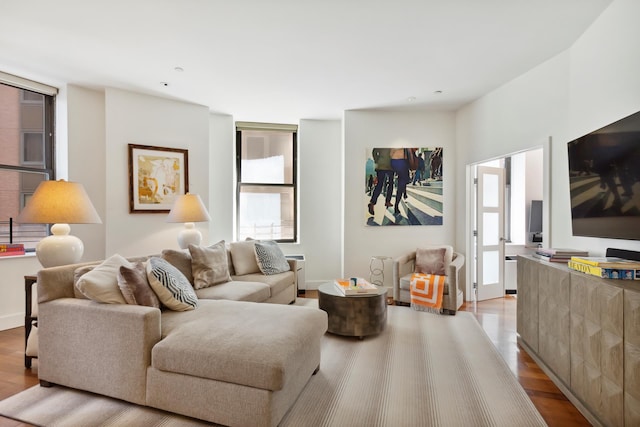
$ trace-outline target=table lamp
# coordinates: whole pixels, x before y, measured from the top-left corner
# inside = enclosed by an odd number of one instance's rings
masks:
[[[101,223],[101,219],[92,204],[82,184],[60,180],[56,181],[48,180],[40,183],[22,211],[16,220],[19,223],[30,223],[51,224],[51,235],[44,238],[36,245],[36,255],[41,264],[45,267],[50,267],[76,263],[80,262],[84,249],[83,243],[78,237],[69,235],[70,229],[69,224],[84,224]]]
[[[198,195],[188,193],[177,198],[166,220],[167,222],[176,223],[185,222],[185,227],[178,235],[178,243],[181,249],[187,249],[190,244],[199,245],[202,238],[201,232],[195,228],[194,222],[205,222],[211,219],[201,199]]]

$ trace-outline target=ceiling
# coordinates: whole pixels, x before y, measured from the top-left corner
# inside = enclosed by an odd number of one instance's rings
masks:
[[[94,88],[114,87],[201,104],[215,112],[233,115],[236,120],[295,123],[302,119],[333,119],[342,117],[344,110],[421,108],[453,110],[493,90],[570,47],[613,0],[318,0],[119,0],[97,1],[75,0],[2,0],[0,7],[0,70],[54,85],[74,84]]]

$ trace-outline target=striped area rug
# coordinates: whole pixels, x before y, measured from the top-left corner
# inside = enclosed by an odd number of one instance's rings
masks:
[[[315,426],[541,426],[546,425],[526,394],[471,313],[458,312],[456,316],[447,316],[415,311],[407,307],[389,306],[387,329],[379,335],[361,340],[327,334],[323,340],[321,369],[310,381],[280,425],[284,427]],[[0,414],[36,425],[59,426],[171,426],[208,425],[197,421],[103,397],[60,387],[45,389],[37,386],[0,402]]]

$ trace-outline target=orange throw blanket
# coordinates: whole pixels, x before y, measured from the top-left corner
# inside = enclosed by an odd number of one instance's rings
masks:
[[[411,275],[410,285],[411,307],[416,310],[438,313],[442,313],[442,303],[445,281],[446,277],[438,275],[415,273]]]

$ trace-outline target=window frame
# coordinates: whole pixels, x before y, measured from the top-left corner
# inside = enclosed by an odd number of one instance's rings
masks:
[[[55,110],[57,89],[35,82],[0,72],[0,84],[20,90],[20,95],[18,100],[19,106],[41,104],[43,109],[43,129],[34,129],[20,128],[18,139],[16,143],[19,154],[18,165],[0,163],[0,170],[21,173],[33,173],[43,175],[43,180],[56,180],[55,160]],[[34,162],[24,158],[25,151],[25,136],[29,133],[42,133],[43,141],[42,153],[43,157],[42,162]],[[7,235],[5,240],[11,240],[15,243],[24,243],[26,248],[30,248],[42,238],[50,234],[48,225],[42,234],[32,235],[23,238]],[[29,197],[34,193],[35,189],[25,192],[19,183],[17,190],[18,195],[19,211],[23,209]],[[37,101],[24,96],[24,90],[42,96],[42,101]],[[10,217],[0,218],[0,222],[9,224]],[[4,234],[0,241],[5,242]],[[27,231],[27,235],[33,232]],[[14,235],[16,226],[14,225]]]
[[[298,148],[297,137],[298,129],[297,125],[275,124],[244,122],[236,122],[236,228],[235,226],[236,239],[241,236],[240,228],[241,224],[240,220],[241,214],[240,200],[243,189],[271,187],[272,188],[293,189],[293,234],[292,238],[280,239],[271,239],[279,243],[298,243],[298,237]],[[278,183],[256,182],[242,182],[242,135],[243,131],[280,132],[291,133],[292,137],[291,147],[292,163],[292,182],[279,184]]]

